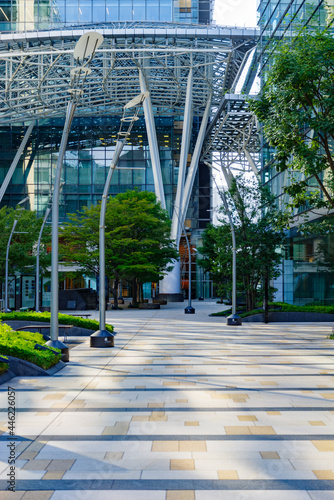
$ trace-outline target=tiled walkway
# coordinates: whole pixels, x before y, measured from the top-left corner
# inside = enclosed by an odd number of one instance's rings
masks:
[[[222,319],[207,314],[222,308],[212,302],[195,302],[196,315],[184,315],[185,304],[169,304],[159,311],[108,311],[108,317],[118,333],[114,349],[90,349],[88,340],[71,350],[71,362],[54,377],[16,378],[8,383],[16,390],[16,492],[6,492],[10,443],[7,431],[7,384],[1,387],[1,437],[0,500],[32,499],[73,500],[268,500],[334,500],[334,342],[327,339],[332,324],[245,324],[240,327],[227,327]]]

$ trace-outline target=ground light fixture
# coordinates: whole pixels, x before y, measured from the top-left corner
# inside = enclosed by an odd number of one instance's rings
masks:
[[[58,326],[59,301],[59,283],[58,268],[59,252],[58,248],[59,244],[59,198],[61,182],[61,177],[63,162],[71,126],[80,97],[83,93],[82,88],[88,75],[92,72],[89,66],[94,56],[96,51],[103,41],[103,35],[94,31],[89,31],[82,35],[78,41],[74,49],[73,55],[76,65],[70,72],[71,76],[70,86],[68,90],[70,97],[67,108],[65,122],[58,157],[54,182],[52,205],[52,245],[51,268],[51,315],[50,334],[51,340],[47,342],[47,346],[60,349],[62,353],[62,361],[69,361],[69,349],[65,344],[58,340],[59,329]]]
[[[236,296],[237,298],[236,289],[236,243],[235,230],[233,222],[229,208],[227,202],[225,194],[221,189],[220,191],[215,178],[212,174],[212,179],[213,179],[218,193],[223,202],[226,213],[227,214],[231,230],[232,240],[232,315],[228,316],[226,322],[227,326],[237,326],[242,325],[242,318],[237,314],[236,309]],[[203,162],[211,169],[218,170],[209,163],[207,161]]]
[[[105,327],[106,317],[105,277],[105,221],[107,202],[111,181],[124,145],[126,141],[129,137],[134,123],[139,119],[138,115],[140,107],[149,94],[148,92],[144,92],[135,97],[124,106],[120,128],[117,137],[118,137],[112,161],[108,173],[103,192],[101,204],[99,231],[99,329],[90,336],[90,347],[113,347],[115,333],[108,332]],[[135,108],[131,115],[127,115],[127,110]]]

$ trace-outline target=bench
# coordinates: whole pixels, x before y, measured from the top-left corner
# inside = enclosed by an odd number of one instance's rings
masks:
[[[34,325],[22,326],[16,329],[15,331],[22,331],[24,330],[31,331],[31,329],[38,330],[39,333],[42,334],[42,330],[49,329],[51,325],[46,325],[36,324]],[[68,330],[74,327],[72,326],[74,325],[66,325],[60,324],[62,325],[58,325],[58,329],[62,329],[64,332],[64,342],[68,341],[67,334]]]

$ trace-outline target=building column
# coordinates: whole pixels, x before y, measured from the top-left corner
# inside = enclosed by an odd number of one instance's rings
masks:
[[[155,189],[155,193],[159,202],[161,202],[162,208],[166,209],[166,205],[164,191],[161,168],[158,144],[154,119],[152,103],[149,94],[144,101],[143,104],[146,128],[148,139],[151,158],[154,181]],[[139,77],[141,92],[145,94],[148,90],[143,69],[139,69]]]
[[[187,163],[190,141],[192,125],[192,98],[193,76],[193,68],[190,68],[188,77],[186,98],[185,107],[183,126],[181,148],[180,155],[178,179],[177,189],[173,213],[171,233],[171,238],[175,241],[179,241],[180,235],[183,229],[183,226],[180,218],[182,214],[182,203],[184,188],[185,178]]]
[[[20,158],[29,138],[34,127],[36,122],[32,121],[27,129],[23,139],[10,167],[2,184],[0,190],[0,203],[6,191]]]

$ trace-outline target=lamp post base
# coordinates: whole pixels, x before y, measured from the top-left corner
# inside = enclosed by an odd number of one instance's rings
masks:
[[[114,347],[114,338],[115,334],[110,332],[106,330],[99,330],[90,335],[90,347],[100,348],[113,347]]]
[[[189,306],[185,308],[185,314],[195,314],[195,309],[191,306]]]
[[[242,325],[242,319],[239,315],[235,314],[234,316],[233,314],[229,316],[228,315],[226,324],[229,326],[235,326]]]
[[[12,310],[8,308],[7,307],[4,311],[5,313],[9,313],[13,311]]]
[[[69,362],[69,349],[67,345],[66,345],[62,342],[58,340],[56,341],[50,340],[44,344],[52,348],[56,348],[61,350],[61,360],[65,362]]]

